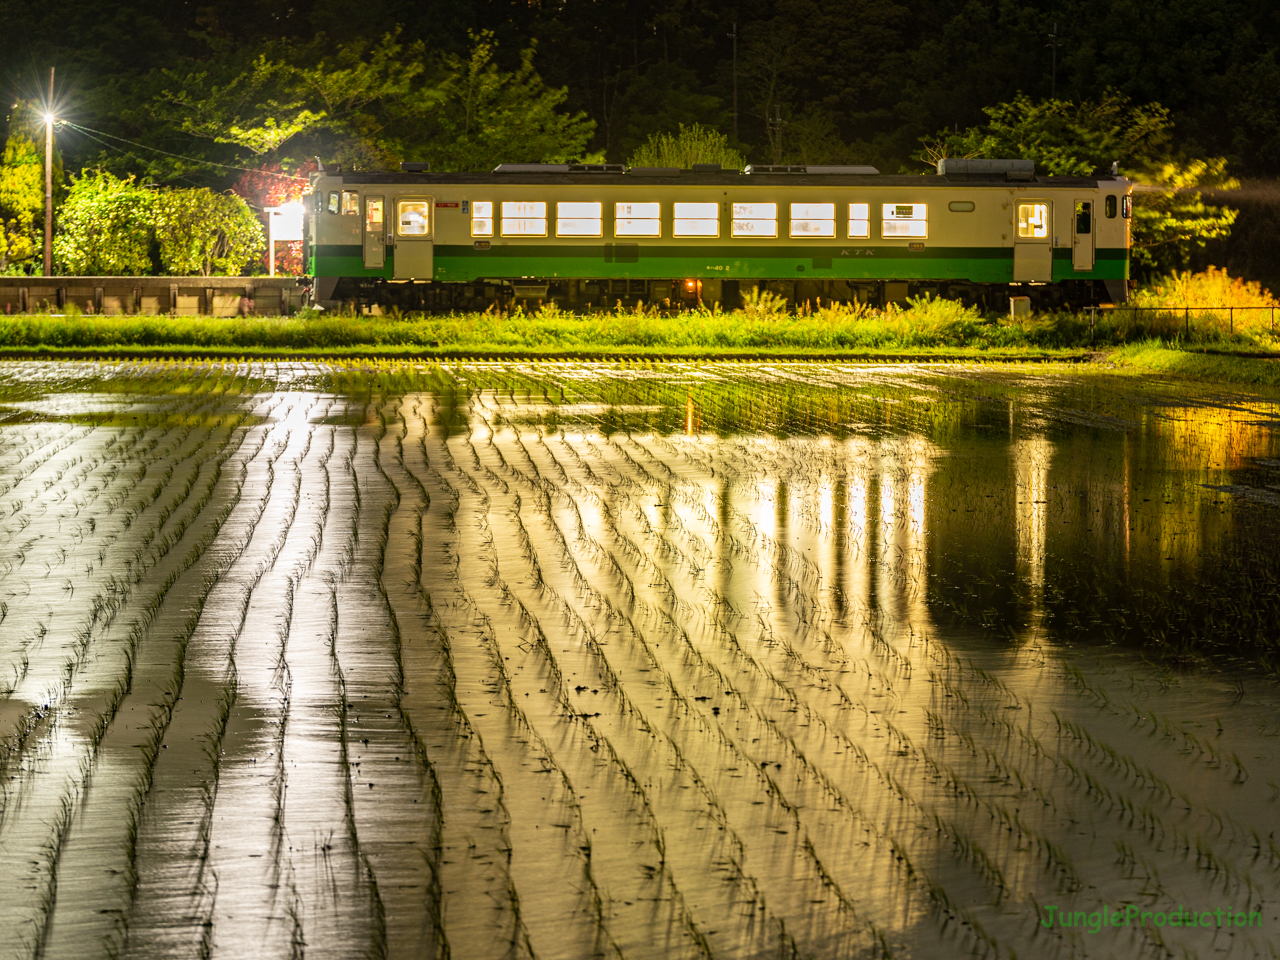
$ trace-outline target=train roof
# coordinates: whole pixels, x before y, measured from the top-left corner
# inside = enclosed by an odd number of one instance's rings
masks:
[[[343,184],[401,186],[524,185],[661,187],[666,186],[739,187],[898,187],[913,188],[1038,186],[1043,188],[1092,189],[1111,183],[1127,185],[1129,181],[1119,176],[1098,176],[1080,177],[1050,176],[1011,180],[1002,175],[965,174],[948,176],[934,175],[744,173],[726,170],[722,172],[682,171],[675,174],[646,175],[630,171],[625,173],[609,172],[488,172],[460,173],[321,171],[319,176],[341,180]]]

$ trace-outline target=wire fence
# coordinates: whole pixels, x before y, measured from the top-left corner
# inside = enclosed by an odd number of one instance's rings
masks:
[[[1154,316],[1164,314],[1175,316],[1181,313],[1183,317],[1184,334],[1190,336],[1190,324],[1192,315],[1221,317],[1225,313],[1228,318],[1228,334],[1234,337],[1236,313],[1247,314],[1251,311],[1260,311],[1269,317],[1269,328],[1271,336],[1275,336],[1276,306],[1194,306],[1186,305],[1136,306],[1125,304],[1095,306],[1090,308],[1090,335],[1093,339],[1098,311],[1114,313],[1123,312],[1139,314],[1148,312]]]

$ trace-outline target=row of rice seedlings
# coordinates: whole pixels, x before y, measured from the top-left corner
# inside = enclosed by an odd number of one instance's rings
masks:
[[[560,692],[556,693],[556,698],[561,705],[560,710],[567,710],[568,708],[566,696],[563,691],[565,681],[562,675],[558,675],[558,669],[554,664],[554,656],[551,652],[545,637],[538,633],[534,634],[539,636],[538,648],[542,650],[549,659],[548,661],[554,675],[556,675],[556,682],[557,688]],[[527,627],[536,631],[541,631],[537,624],[537,618],[532,616],[521,604]],[[667,870],[663,865],[665,862],[665,856],[660,856],[659,870]],[[633,774],[632,779],[636,785],[636,789],[643,792]],[[593,738],[597,743],[604,743],[596,734]],[[659,849],[662,849],[660,838],[654,838],[659,845]],[[622,761],[622,767],[629,772],[629,768]],[[505,584],[496,584],[499,589],[503,589]],[[506,595],[511,596],[508,587]],[[611,751],[616,758],[617,756],[616,751]],[[574,716],[572,713],[568,716]]]
[[[82,666],[83,652],[88,631],[83,628],[78,632],[81,650],[77,654],[64,668],[64,672],[69,671],[73,672],[77,668]],[[118,580],[112,578],[108,583],[108,589],[115,594],[113,605],[118,608],[127,599],[127,595],[121,596],[122,591]],[[94,609],[91,605],[91,623],[94,615]],[[23,742],[29,742],[30,738],[26,737]],[[104,620],[103,625],[107,625]]]
[[[176,641],[177,649],[172,660],[172,675],[161,691],[148,725],[150,734],[142,753],[143,765],[129,809],[125,844],[126,862],[124,876],[127,889],[125,901],[131,900],[137,884],[136,853],[137,831],[162,740],[183,687],[186,640],[194,629],[209,591],[218,579],[216,568],[200,577],[201,585],[190,598],[194,601]],[[118,683],[111,698],[96,724],[92,755],[102,749],[111,717],[118,711],[134,680],[133,665],[139,657],[138,646],[142,636],[136,635],[128,660],[127,683]],[[212,542],[235,503],[234,495],[226,509],[209,518],[209,527],[183,559],[181,569],[184,573],[205,558],[208,545]],[[165,658],[147,654],[142,661],[149,664],[163,663]],[[167,582],[165,592],[179,577],[171,575]],[[123,925],[118,932],[123,937],[128,925]]]
[[[215,713],[211,719],[200,720],[206,709],[187,700],[182,709],[197,723],[204,722],[208,725],[201,735],[205,742],[206,769],[203,777],[197,826],[193,836],[194,876],[190,893],[194,900],[191,924],[197,928],[201,955],[211,955],[215,935],[214,914],[217,897],[217,874],[210,862],[216,800],[222,772],[222,746],[234,715],[238,693],[236,650],[247,624],[250,606],[266,569],[250,552],[269,501],[267,487],[261,496],[240,499],[245,507],[243,520],[239,524],[239,539],[224,552],[224,563],[214,580],[233,590],[242,584],[242,591],[236,602],[235,626],[211,668],[219,679]],[[148,879],[144,888],[146,900],[139,902],[140,891],[135,887],[129,914],[135,928],[139,922],[156,923],[147,911],[149,901],[157,896],[172,897],[174,891],[154,889],[155,881]],[[286,446],[277,444],[264,454],[267,432],[259,432],[256,444],[241,461],[240,489],[249,482],[248,466],[263,455],[272,463],[285,452]],[[248,579],[228,579],[237,565],[249,565]],[[149,830],[163,830],[163,815],[153,809]],[[151,852],[152,863],[147,869],[147,875],[165,861],[155,862],[156,854]],[[154,850],[160,840],[148,838],[147,849]],[[160,918],[160,924],[171,922]]]
[[[820,863],[819,866],[820,868]]]

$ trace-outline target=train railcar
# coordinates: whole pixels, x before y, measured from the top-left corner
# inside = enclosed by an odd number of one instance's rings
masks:
[[[576,310],[649,303],[736,306],[752,287],[795,301],[858,301],[881,305],[928,293],[1002,310],[1018,295],[1039,307],[1074,307],[1125,300],[1129,268],[1130,182],[1114,172],[1087,177],[1037,177],[1029,160],[943,160],[935,176],[882,175],[871,167],[751,166],[741,172],[700,165],[691,170],[594,165],[503,164],[488,174],[430,173],[425,164],[404,164],[400,173],[345,172],[337,167],[312,174],[303,254],[314,283],[312,299],[321,306],[442,310],[548,303]]]

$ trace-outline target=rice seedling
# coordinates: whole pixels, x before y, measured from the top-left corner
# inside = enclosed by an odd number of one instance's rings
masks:
[[[709,956],[739,952],[844,955],[1036,954],[1044,903],[1088,905],[1089,895],[1157,903],[1207,894],[1257,902],[1274,889],[1280,854],[1265,817],[1276,799],[1265,691],[1189,682],[1169,666],[1194,653],[1212,678],[1212,649],[1169,625],[1207,623],[1211,608],[1167,599],[1217,558],[1248,598],[1227,627],[1265,662],[1266,594],[1255,586],[1266,561],[1238,546],[1267,527],[1266,514],[1213,493],[1186,507],[1167,479],[1232,486],[1186,461],[1225,464],[1222,430],[1267,460],[1269,436],[1235,420],[1265,416],[1266,401],[1193,397],[1177,436],[1137,398],[1085,377],[1024,381],[997,371],[931,372],[813,365],[343,364],[134,363],[88,367],[77,388],[139,405],[134,419],[30,422],[0,432],[1,529],[17,532],[0,552],[0,649],[9,701],[21,705],[4,754],[0,841],[48,865],[37,813],[78,796],[46,915],[35,892],[1,908],[16,953],[29,953],[42,922],[59,953],[95,903],[104,952],[125,956],[180,929],[191,954],[230,955],[251,938],[283,954],[323,936],[369,954],[555,952],[554,930],[582,955]],[[90,836],[118,836],[117,881],[84,870]],[[1109,416],[1149,438],[1140,449],[1091,432]],[[1035,417],[1067,423],[1051,443],[1077,445],[1073,458],[1048,456]],[[1129,579],[1085,568],[1125,541]],[[1176,546],[1194,530],[1202,545],[1193,556]]]

